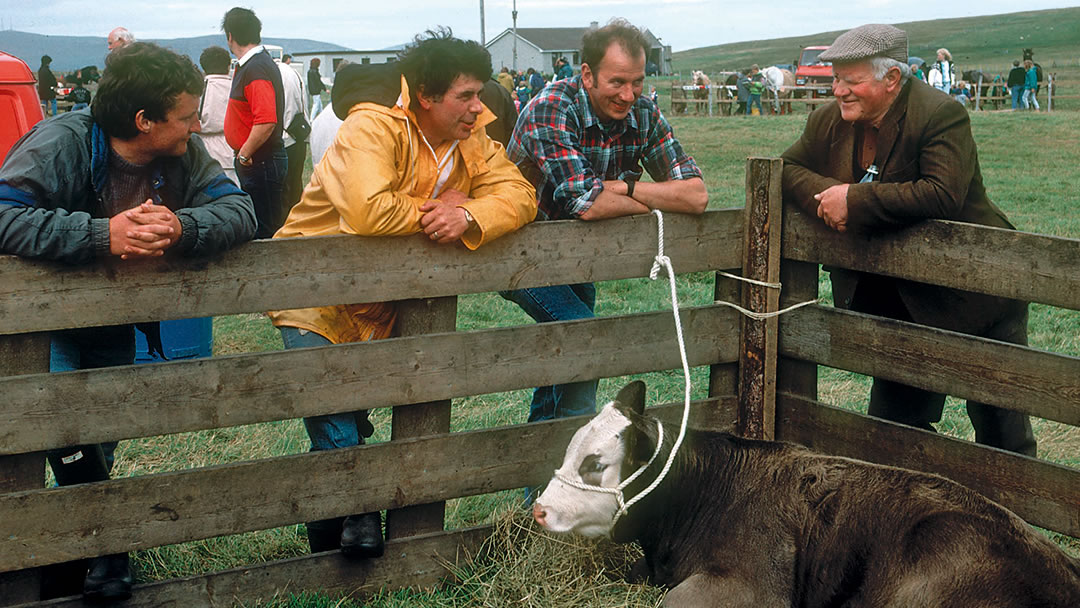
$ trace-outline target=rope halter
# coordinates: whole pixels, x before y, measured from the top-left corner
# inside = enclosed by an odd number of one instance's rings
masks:
[[[620,517],[626,513],[630,507],[645,496],[648,492],[643,492],[634,497],[629,502],[624,499],[624,490],[642,475],[653,463],[660,454],[663,443],[663,425],[657,420],[658,438],[656,448],[648,461],[617,486],[612,488],[590,485],[563,475],[557,469],[554,473],[553,477],[565,484],[581,490],[599,493],[610,494],[614,496],[619,507],[613,516],[612,528]]]

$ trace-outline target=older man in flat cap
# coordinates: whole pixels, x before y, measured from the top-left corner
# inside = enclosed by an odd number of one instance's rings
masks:
[[[1015,228],[986,195],[966,109],[947,95],[911,77],[906,32],[888,25],[870,24],[843,33],[820,58],[833,63],[835,100],[812,112],[802,135],[784,154],[783,188],[785,201],[798,206],[836,231],[870,235],[904,227],[931,217],[1011,229]],[[1027,343],[1027,303],[849,270],[832,269],[833,297],[838,307],[1018,344]],[[869,414],[928,430],[941,418],[945,395],[875,377],[870,397]],[[1035,456],[1036,444],[1027,415],[969,400],[966,407],[980,443]]]

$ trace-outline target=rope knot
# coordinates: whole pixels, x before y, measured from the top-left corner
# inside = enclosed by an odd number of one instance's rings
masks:
[[[671,268],[671,262],[669,257],[663,254],[655,256],[653,264],[649,274],[650,280],[657,280],[661,268]]]

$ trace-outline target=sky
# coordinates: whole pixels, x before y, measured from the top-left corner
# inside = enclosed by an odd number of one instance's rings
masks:
[[[676,51],[725,43],[803,35],[846,29],[869,22],[892,23],[996,14],[1073,6],[1078,3],[1032,0],[1021,3],[998,0],[861,0],[774,0],[770,2],[722,2],[718,0],[516,0],[518,27],[587,27],[593,20],[603,24],[616,15],[649,30]],[[376,50],[408,42],[415,34],[438,25],[450,26],[457,37],[481,40],[481,0],[412,0],[333,2],[307,2],[292,0],[247,0],[237,5],[252,8],[261,19],[265,37],[305,38],[329,42],[359,50]],[[232,3],[206,0],[0,0],[0,28],[50,35],[105,36],[114,26],[126,26],[137,38],[167,39],[220,33],[220,20]],[[485,39],[489,41],[512,25],[513,0],[484,0]]]

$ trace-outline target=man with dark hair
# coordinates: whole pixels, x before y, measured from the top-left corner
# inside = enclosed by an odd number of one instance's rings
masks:
[[[647,45],[642,32],[624,20],[614,20],[605,27],[589,31],[583,38],[581,75],[551,83],[521,113],[507,151],[511,159],[537,188],[540,212],[545,219],[571,219],[594,220],[645,213],[655,209],[672,212],[702,214],[707,204],[707,192],[697,163],[684,152],[655,103],[642,96]],[[518,304],[539,323],[594,317],[595,289],[592,283],[514,290],[500,294]],[[528,419],[534,421],[590,413],[595,409],[596,379],[535,389]],[[654,182],[639,182],[641,165],[648,171]]]
[[[948,95],[910,77],[907,33],[890,25],[867,24],[840,35],[819,59],[832,62],[834,99],[811,113],[801,137],[784,153],[783,189],[785,204],[795,205],[837,232],[852,231],[864,237],[887,233],[929,219],[944,219],[1014,230],[1004,213],[987,197],[967,110]],[[837,268],[831,271],[832,291],[836,307],[1022,345],[1027,343],[1027,303],[883,276]],[[882,378],[874,378],[867,411],[870,415],[931,431],[942,416],[945,395]],[[979,443],[1035,457],[1037,444],[1027,415],[969,399],[966,407]]]
[[[45,116],[55,116],[57,113],[57,105],[55,88],[58,84],[56,79],[50,68],[52,58],[48,55],[41,56],[41,63],[37,75],[37,88],[39,96],[42,102],[42,108]]]
[[[113,52],[89,112],[72,112],[38,123],[14,145],[0,169],[0,253],[77,264],[113,256],[129,261],[169,254],[196,256],[213,254],[250,239],[256,227],[251,199],[230,182],[199,140],[198,102],[203,83],[199,71],[186,57],[148,43],[135,43]],[[135,356],[135,336],[132,324],[53,332],[50,370],[59,371],[133,364]],[[59,485],[68,485],[109,479],[111,447],[94,444],[51,450],[47,457]],[[79,583],[90,600],[118,600],[130,596],[131,580],[127,553],[94,558],[79,574]],[[46,592],[66,588],[61,583]]]
[[[490,55],[479,43],[454,39],[447,30],[417,40],[394,64],[350,65],[338,72],[332,94],[335,112],[345,120],[321,162],[316,165],[308,186],[275,238],[345,234],[372,236],[426,235],[435,244],[474,249],[532,221],[536,214],[535,191],[484,129],[495,117],[480,101],[479,94],[491,75]],[[391,301],[270,312],[270,317],[281,332],[286,349],[373,340],[390,337],[397,312]],[[338,549],[350,557],[378,557],[385,549],[378,512],[308,523],[307,530],[312,552]],[[373,431],[365,410],[304,419],[313,451],[360,445]]]
[[[556,69],[556,74],[553,80],[563,80],[571,78],[574,76],[574,71],[565,57],[561,57],[557,60]],[[583,57],[582,62],[585,63],[584,55]]]
[[[1020,109],[1021,105],[1021,99],[1023,94],[1026,74],[1024,69],[1021,65],[1020,60],[1013,60],[1013,66],[1008,75],[1007,84],[1011,97],[1011,109],[1014,110]]]
[[[527,69],[528,81],[528,85],[530,89],[530,96],[534,97],[539,94],[545,85],[544,77],[537,71],[531,67]]]
[[[304,129],[310,130],[305,111],[305,97],[303,80],[298,72],[291,67],[291,56],[285,54],[281,63],[277,64],[280,73],[284,95],[284,106],[282,118],[283,130],[283,144],[287,158],[287,170],[284,188],[283,202],[286,215],[293,205],[298,202],[303,188],[303,176],[305,160],[307,156],[307,146],[308,134]]]
[[[238,61],[225,120],[225,133],[228,143],[236,153],[235,166],[241,186],[252,198],[258,219],[256,238],[270,238],[281,225],[288,210],[285,201],[288,161],[282,138],[284,129],[283,117],[285,102],[281,74],[274,60],[261,44],[261,22],[251,9],[236,7],[227,12],[222,22],[229,48]]]
[[[327,89],[321,78],[319,70],[322,61],[317,57],[313,57],[310,62],[307,77],[308,92],[311,96],[310,115],[313,122],[322,110],[322,92]]]

